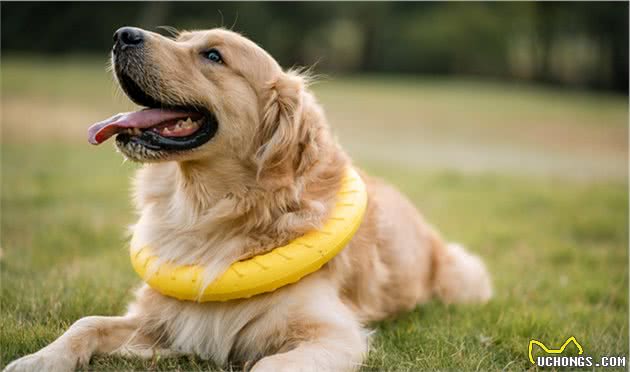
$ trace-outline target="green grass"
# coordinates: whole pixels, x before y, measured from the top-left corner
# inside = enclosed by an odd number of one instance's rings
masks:
[[[486,306],[447,306],[434,302],[394,319],[376,324],[366,369],[385,370],[453,369],[458,370],[519,370],[531,368],[526,352],[529,340],[534,338],[556,348],[570,336],[575,336],[587,355],[628,355],[628,184],[624,174],[601,178],[594,168],[585,168],[586,176],[577,181],[573,174],[542,175],[522,170],[462,171],[458,165],[427,167],[390,158],[378,160],[359,152],[353,154],[361,166],[399,186],[447,239],[460,242],[484,257],[492,273],[496,291],[495,299]],[[136,165],[123,162],[110,146],[95,148],[85,144],[85,126],[107,112],[122,109],[128,104],[111,99],[112,88],[100,62],[51,62],[50,66],[30,60],[2,60],[3,129],[2,146],[2,200],[0,280],[2,286],[0,328],[1,367],[17,357],[38,350],[59,336],[72,322],[85,315],[112,315],[122,313],[139,281],[127,260],[125,228],[134,218],[128,197],[129,179]],[[622,97],[565,92],[537,87],[438,79],[412,81],[354,78],[321,83],[317,88],[333,123],[342,122],[341,141],[352,144],[350,118],[354,109],[362,119],[359,123],[378,134],[381,117],[369,119],[375,108],[365,109],[365,102],[381,97],[386,103],[381,108],[400,116],[395,125],[415,133],[412,125],[415,112],[404,104],[410,95],[433,98],[421,113],[433,119],[420,126],[460,139],[513,146],[516,159],[530,143],[522,138],[498,137],[480,139],[458,129],[457,120],[477,113],[471,126],[482,132],[503,126],[517,130],[522,123],[509,113],[529,111],[551,130],[573,124],[582,133],[561,144],[571,154],[580,154],[581,137],[592,135],[611,148],[628,146],[617,137],[626,130],[620,119],[627,121],[626,101]],[[144,361],[100,356],[91,361],[90,370],[150,369],[169,370],[198,370],[215,368],[212,364],[190,357]],[[49,121],[32,124],[56,137],[54,141],[34,132],[27,119],[44,115],[62,127],[47,128]],[[479,113],[485,97],[503,97],[501,112]],[[374,154],[397,144],[395,135],[386,135],[368,146]],[[52,107],[76,108],[80,115],[55,119]],[[10,114],[30,102],[35,103],[22,122]],[[463,111],[438,120],[449,103]],[[540,149],[548,152],[548,162],[556,161],[554,149]],[[615,151],[607,155],[627,165]],[[543,104],[550,101],[558,103],[554,108]]]

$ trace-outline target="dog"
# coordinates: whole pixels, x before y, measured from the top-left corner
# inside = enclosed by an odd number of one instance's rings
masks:
[[[203,266],[207,284],[225,271],[233,262],[267,252],[322,226],[332,210],[346,167],[353,167],[348,156],[332,136],[323,110],[308,87],[309,78],[296,70],[284,70],[266,51],[240,34],[224,29],[180,33],[172,38],[138,28],[124,27],[115,32],[112,53],[112,69],[121,88],[134,103],[146,108],[133,113],[119,114],[91,127],[89,141],[98,145],[114,135],[117,150],[132,161],[143,163],[134,180],[133,198],[139,217],[132,229],[132,246],[151,245],[161,261],[177,264]],[[80,319],[50,345],[7,366],[6,371],[45,370],[68,371],[87,363],[94,354],[112,353],[145,357],[190,354],[227,366],[244,366],[255,371],[347,371],[359,369],[368,351],[368,324],[412,309],[435,296],[445,303],[484,303],[492,297],[491,279],[482,260],[458,245],[445,243],[405,196],[391,186],[358,170],[368,192],[367,209],[357,232],[343,250],[319,270],[290,285],[251,298],[217,302],[182,301],[163,295],[145,284],[138,291],[124,316],[91,316]]]

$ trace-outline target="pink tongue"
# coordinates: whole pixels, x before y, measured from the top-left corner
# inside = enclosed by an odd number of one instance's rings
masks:
[[[191,116],[191,119],[196,120],[201,117],[202,114],[179,111],[175,111],[160,109],[146,109],[138,111],[118,114],[100,122],[93,124],[88,130],[88,140],[91,144],[96,145],[100,144],[112,136],[122,131],[127,128],[137,128],[142,129],[151,127],[167,121],[178,119],[185,119]]]

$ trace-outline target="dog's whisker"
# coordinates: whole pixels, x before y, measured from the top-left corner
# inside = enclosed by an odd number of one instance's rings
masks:
[[[217,11],[220,15],[220,19],[221,19],[220,25],[219,27],[223,28],[224,26],[224,16],[221,10],[219,9],[217,9]]]
[[[238,11],[236,11],[235,18],[235,19],[230,28],[228,29],[230,30],[234,30],[235,25],[236,26],[238,19],[239,15]]]
[[[165,31],[169,34],[171,39],[175,39],[179,36],[181,32],[174,27],[173,26],[165,25],[161,25],[156,27],[157,29],[161,29]]]

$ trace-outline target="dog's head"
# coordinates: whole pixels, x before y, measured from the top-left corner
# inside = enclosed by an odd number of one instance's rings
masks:
[[[260,170],[283,166],[298,169],[305,150],[313,139],[308,126],[300,125],[306,120],[303,109],[305,97],[303,79],[297,74],[285,72],[271,56],[253,42],[234,32],[222,29],[181,33],[173,39],[138,28],[124,27],[115,32],[112,54],[113,71],[122,89],[133,102],[146,108],[136,112],[119,114],[92,126],[89,131],[90,143],[99,144],[116,134],[116,146],[127,158],[140,162],[173,161],[187,161],[229,156],[252,162]]]

